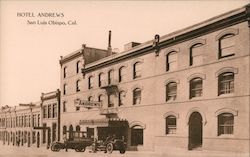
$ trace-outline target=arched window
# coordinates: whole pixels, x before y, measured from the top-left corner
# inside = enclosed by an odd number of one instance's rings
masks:
[[[233,114],[229,113],[223,113],[219,115],[218,116],[218,135],[227,134],[233,134],[234,122],[234,118]]]
[[[66,95],[67,93],[67,84],[64,84],[63,87],[63,94]]]
[[[232,34],[227,34],[223,36],[219,39],[219,59],[222,58],[231,56],[235,55],[235,41],[234,36],[236,35]]]
[[[115,95],[113,94],[109,94],[108,97],[108,107],[114,107],[115,103],[114,105],[115,101],[114,103],[115,99]]]
[[[81,70],[81,61],[78,61],[76,64],[76,73],[78,74]]]
[[[203,44],[201,43],[197,43],[190,47],[190,66],[195,65],[201,65],[203,61],[203,57],[202,54],[204,50],[203,49]]]
[[[67,130],[67,126],[63,126],[63,134],[66,134]]]
[[[171,82],[167,84],[166,87],[166,101],[172,101],[170,100],[174,101],[176,99],[177,95],[177,83],[175,82]]]
[[[108,73],[108,84],[112,84],[114,79],[114,70],[109,70]]]
[[[100,88],[104,83],[105,78],[104,77],[104,73],[100,73],[98,76],[98,84]]]
[[[88,77],[88,89],[94,88],[93,87],[93,76],[89,76],[91,77]]]
[[[176,134],[176,127],[177,129],[176,124],[176,117],[172,115],[171,115],[167,117],[166,118],[166,134]]]
[[[125,91],[120,91],[119,94],[119,106],[121,106],[125,104],[125,99],[126,95]]]
[[[77,80],[76,83],[76,92],[79,92],[80,90],[80,80]]]
[[[89,96],[88,99],[88,101],[93,101],[93,97],[91,96]]]
[[[141,89],[137,88],[133,90],[133,105],[136,105],[141,103]]]
[[[226,72],[221,74],[220,74],[218,78],[218,95],[225,94],[233,93],[234,91],[234,73],[230,72]]]
[[[103,94],[101,94],[98,96],[98,100],[101,104],[101,106],[103,106],[104,100],[105,98]]]
[[[76,127],[76,132],[80,132],[80,126],[78,124]]]
[[[178,69],[177,68],[177,52],[175,51],[173,51],[169,53],[166,55],[166,71],[170,71]]]
[[[64,67],[63,72],[63,77],[66,78],[67,76],[67,67]]]
[[[190,83],[190,99],[194,97],[198,97],[202,96],[202,79],[200,78],[195,78],[191,80]]]
[[[135,64],[134,62],[133,69],[133,79],[135,79],[141,77],[141,62],[136,62]]]
[[[63,101],[63,112],[66,112],[66,101]]]
[[[120,82],[124,81],[125,77],[125,67],[123,66],[119,68],[119,82]]]

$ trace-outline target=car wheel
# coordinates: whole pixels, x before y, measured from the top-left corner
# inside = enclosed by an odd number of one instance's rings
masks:
[[[56,143],[54,143],[53,145],[52,143],[51,150],[55,152],[61,151],[60,150],[60,145]]]
[[[124,154],[125,153],[125,149],[121,149],[120,152],[120,154]]]
[[[108,153],[112,153],[113,151],[113,144],[112,143],[108,143],[106,147],[106,152]]]
[[[84,152],[85,151],[85,147],[83,147],[79,148],[80,153],[81,152]]]

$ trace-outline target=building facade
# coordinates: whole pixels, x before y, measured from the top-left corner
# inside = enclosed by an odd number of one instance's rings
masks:
[[[38,103],[25,104],[21,104],[20,106],[11,107],[7,106],[2,107],[0,116],[1,126],[0,136],[2,141],[4,145],[22,146],[31,147],[40,147],[41,143],[41,132],[38,130],[34,129],[34,127],[39,127],[41,124],[41,117],[40,102],[36,102]]]
[[[61,87],[62,91],[61,98],[62,105],[61,116],[61,136],[71,131],[86,131],[90,137],[101,139],[108,134],[116,133],[127,141],[128,149],[133,150],[166,150],[163,148],[217,150],[249,152],[250,102],[249,84],[250,60],[250,44],[249,19],[250,9],[248,5],[181,30],[161,37],[157,34],[154,39],[141,44],[126,44],[126,51],[89,62],[81,51],[67,55],[61,59]],[[78,60],[82,63],[82,73],[79,73]]]
[[[41,98],[41,107],[42,119],[42,123],[40,127],[36,127],[36,129],[38,129],[42,131],[42,145],[49,147],[51,143],[56,141],[60,141],[60,91],[59,89],[57,90],[52,92],[46,93],[42,93]]]

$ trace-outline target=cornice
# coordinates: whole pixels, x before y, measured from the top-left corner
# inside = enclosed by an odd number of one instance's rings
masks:
[[[227,14],[230,14],[230,16],[221,19],[217,21],[216,22],[214,17],[210,20],[215,22],[210,23],[206,21],[208,24],[205,25],[204,22],[200,23],[202,26],[198,28],[193,30],[188,27],[189,31],[182,33],[178,33],[182,31],[177,31],[176,35],[175,36],[172,32],[170,36],[164,40],[160,40],[158,46],[160,49],[169,47],[177,44],[183,42],[211,33],[222,29],[228,27],[244,22],[248,21],[248,24],[250,24],[250,5],[248,5],[243,8],[240,9],[242,10],[237,10],[235,14],[232,13],[232,11]],[[155,47],[153,47],[153,41],[152,39],[152,44],[148,44],[140,49],[136,49],[135,51],[131,51],[131,53],[126,53],[123,55],[109,59],[103,61],[98,64],[92,64],[88,66],[87,64],[85,67],[85,69],[83,69],[83,73],[88,73],[100,68],[109,66],[125,60],[127,60],[131,58],[141,56],[150,53],[154,53]],[[228,13],[224,14],[222,15],[224,16]],[[196,24],[194,27],[198,27]],[[187,29],[182,29],[184,30],[188,29],[186,28]]]

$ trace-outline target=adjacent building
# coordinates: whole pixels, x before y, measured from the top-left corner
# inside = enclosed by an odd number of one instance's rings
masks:
[[[140,44],[135,42],[130,43],[125,46],[126,50],[120,53],[108,55],[89,62],[84,53],[85,47],[78,51],[61,58],[61,100],[62,104],[61,117],[61,135],[67,134],[70,139],[72,131],[86,131],[89,137],[103,139],[109,134],[115,134],[125,139],[130,150],[167,150],[164,148],[217,150],[249,152],[250,102],[250,79],[249,75],[250,67],[250,50],[249,46],[250,38],[249,26],[250,6],[248,5],[238,9],[234,10],[189,27],[163,36],[156,35],[154,39]],[[79,69],[78,63],[81,63],[82,74]]]
[[[41,98],[41,107],[42,119],[42,123],[40,127],[39,127],[34,128],[42,131],[42,145],[49,147],[52,142],[59,141],[60,139],[60,90],[58,89],[55,91],[46,93],[42,93]]]
[[[4,145],[22,146],[31,147],[40,147],[41,132],[38,130],[34,129],[34,127],[39,127],[41,124],[41,117],[40,102],[36,102],[38,103],[22,104],[18,105],[20,106],[8,107],[10,106],[5,106],[1,108],[0,119],[0,138]]]

